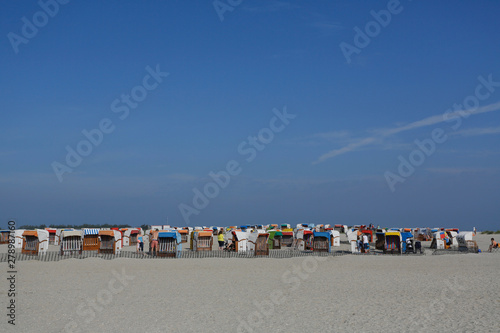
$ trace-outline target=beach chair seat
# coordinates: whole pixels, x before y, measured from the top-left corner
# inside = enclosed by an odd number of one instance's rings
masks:
[[[255,245],[255,255],[261,256],[262,255],[264,256],[269,255],[269,248],[267,243],[268,239],[268,235],[266,234],[261,237],[257,237]]]
[[[106,254],[114,254],[115,252],[115,240],[114,236],[102,235],[101,236],[101,240],[100,244],[99,253]]]
[[[468,252],[478,253],[478,246],[475,240],[466,240],[466,243]]]
[[[177,246],[175,238],[160,237],[162,238],[158,238],[158,256],[161,257],[175,257],[176,255]]]
[[[25,239],[23,245],[22,253],[36,255],[34,254],[38,254],[38,251],[39,241],[37,236],[33,236],[29,235],[30,236],[25,236]]]
[[[68,255],[81,254],[82,250],[82,240],[81,236],[67,236],[62,239],[61,248],[61,255]]]

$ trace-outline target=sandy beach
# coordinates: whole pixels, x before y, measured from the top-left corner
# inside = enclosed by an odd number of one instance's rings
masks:
[[[348,255],[335,257],[311,257],[280,259],[272,258],[241,259],[233,258],[180,259],[176,260],[124,259],[105,260],[96,258],[62,260],[57,262],[17,261],[16,326],[9,325],[5,313],[0,326],[0,331],[31,332],[92,332],[99,331],[146,332],[262,332],[341,331],[386,332],[417,331],[500,332],[500,286],[498,280],[500,265],[500,253],[433,255],[428,251],[427,255],[419,256]],[[7,263],[1,272],[3,286],[0,292],[2,308],[7,312]],[[481,249],[486,250],[490,235],[478,235],[477,239]]]

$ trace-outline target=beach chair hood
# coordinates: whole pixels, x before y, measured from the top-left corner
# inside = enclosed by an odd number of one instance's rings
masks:
[[[70,237],[75,236],[82,237],[82,231],[78,230],[74,230],[72,231],[63,231],[61,234],[61,238]]]
[[[85,228],[83,229],[83,233],[84,237],[86,235],[98,235],[99,233],[99,229],[95,228]]]

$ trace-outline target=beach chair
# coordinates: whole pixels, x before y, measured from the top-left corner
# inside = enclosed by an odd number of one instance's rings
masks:
[[[204,231],[199,231],[195,233],[194,238],[193,250],[196,251],[210,251],[212,250],[213,242],[213,235],[212,231],[206,230]]]
[[[249,234],[249,232],[238,230],[234,230],[230,233],[232,233],[232,244],[234,244],[234,251],[241,253],[247,252],[247,246],[248,242],[247,238]]]
[[[268,248],[271,249],[281,249],[282,243],[282,232],[278,230],[271,230],[273,231],[269,231],[268,244],[269,245]]]
[[[293,243],[294,239],[294,236],[293,229],[286,229],[282,231],[281,242],[281,246],[284,247],[291,247]]]
[[[141,228],[124,228],[120,230],[120,231],[122,235],[122,246],[136,246],[138,241],[138,235],[140,235],[142,230]]]
[[[357,242],[358,240],[358,230],[356,229],[348,229],[346,233],[348,240],[350,244],[352,254],[353,253],[360,253]]]
[[[60,255],[73,255],[82,253],[82,231],[78,230],[71,231],[63,231],[61,234],[61,241],[60,248],[61,246]]]
[[[129,242],[130,246],[137,246],[138,240],[138,238],[141,233],[141,229],[140,228],[136,228],[131,230],[129,238]]]
[[[456,237],[456,239],[459,251],[465,251],[474,253],[478,253],[479,248],[474,238],[475,233],[471,231],[464,231],[459,233]]]
[[[83,231],[82,250],[85,251],[98,251],[100,247],[99,238],[99,229],[95,228],[84,228]]]
[[[375,236],[376,236],[375,249],[384,251],[383,250],[385,249],[385,231],[379,231],[381,232],[377,232]]]
[[[382,252],[386,253],[390,252],[392,254],[397,253],[401,253],[401,233],[396,231],[389,231],[385,233],[385,242],[384,251]]]
[[[313,231],[309,230],[304,230],[303,238],[304,246],[304,250],[309,251],[313,251]]]
[[[35,231],[28,230],[23,233],[24,242],[23,243],[22,253],[24,254],[37,255],[38,253],[38,247],[39,243],[38,236],[36,231]]]
[[[22,253],[32,255],[38,255],[46,253],[48,246],[48,241],[49,233],[45,230],[36,229],[38,230],[25,230],[23,233],[23,242]]]
[[[119,250],[122,247],[118,243],[121,239],[121,234],[119,230],[99,230],[100,243],[98,253],[103,254],[118,254]]]
[[[308,229],[298,229],[296,233],[296,237],[295,248],[300,251],[308,250],[312,251],[313,249],[313,231]]]
[[[157,253],[159,257],[180,257],[182,249],[181,238],[180,234],[177,231],[173,230],[171,231],[162,231],[158,233],[158,253]]]
[[[56,234],[57,230],[56,229],[52,229],[46,228],[45,230],[49,232],[49,237],[48,239],[49,245],[58,245],[55,242],[56,238]]]
[[[340,245],[340,232],[332,228],[328,228],[325,230],[331,234],[331,238],[330,243],[331,247],[339,247]]]
[[[416,253],[415,250],[414,240],[413,235],[411,232],[402,232],[400,233],[401,237],[402,251],[404,253]]]
[[[189,230],[187,229],[180,229],[178,230],[177,230],[181,236],[181,243],[187,243],[188,241],[189,234]]]
[[[431,242],[430,248],[437,249],[445,249],[446,247],[446,243],[445,238],[446,240],[447,234],[443,231],[437,231],[433,233],[433,238]]]
[[[269,255],[269,249],[267,245],[267,242],[269,234],[265,233],[259,233],[255,245],[255,255],[258,256],[265,256]]]
[[[261,229],[260,229],[248,234],[248,251],[254,251],[255,256],[265,256],[269,255],[269,250],[268,241],[270,234]]]
[[[313,251],[318,252],[331,252],[331,233],[329,232],[314,232],[313,235]]]

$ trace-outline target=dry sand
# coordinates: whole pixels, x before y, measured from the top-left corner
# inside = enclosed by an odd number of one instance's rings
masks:
[[[500,253],[432,255],[407,257],[395,256],[374,256],[308,257],[283,259],[267,258],[252,259],[230,258],[183,259],[175,260],[123,259],[106,260],[95,258],[62,260],[58,262],[21,261],[16,263],[17,268],[16,323],[15,328],[7,323],[7,263],[2,264],[0,295],[0,303],[3,310],[0,331],[31,332],[244,332],[304,332],[333,331],[390,332],[415,331],[500,332],[500,290],[499,285]],[[489,235],[478,235],[480,249],[487,250]]]

